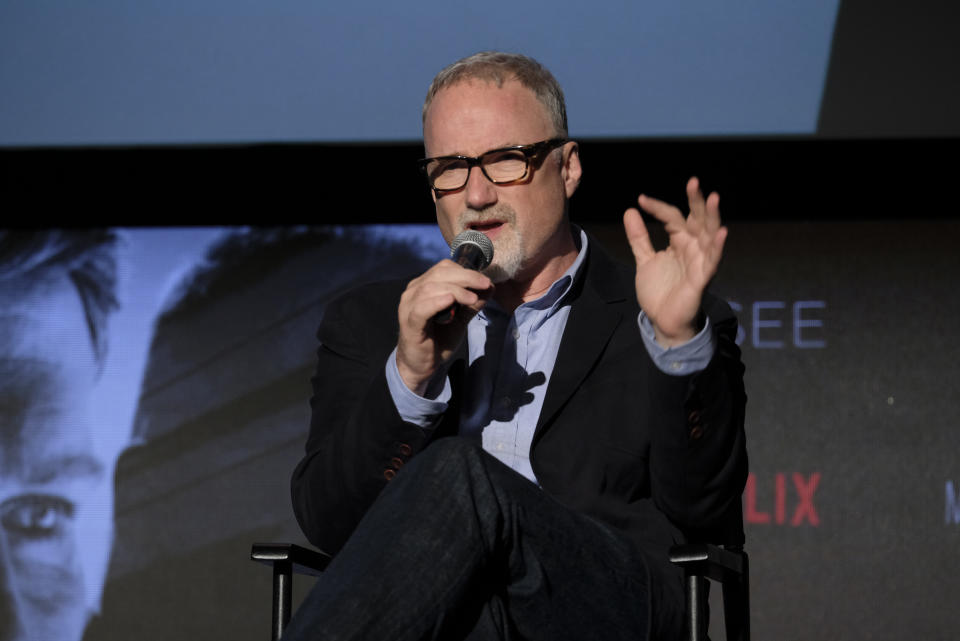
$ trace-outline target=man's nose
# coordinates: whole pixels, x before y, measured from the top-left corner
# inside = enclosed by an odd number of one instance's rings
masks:
[[[17,589],[13,564],[5,533],[0,525],[0,641],[13,641],[26,638],[22,613],[22,607]]]
[[[470,167],[467,182],[465,187],[466,205],[472,209],[479,210],[490,206],[496,203],[498,197],[497,188],[483,173],[479,166]]]

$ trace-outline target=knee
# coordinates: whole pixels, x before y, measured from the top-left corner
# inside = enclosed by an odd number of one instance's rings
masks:
[[[417,503],[447,503],[468,499],[487,476],[484,459],[487,455],[480,446],[460,437],[444,437],[433,442],[415,456],[399,470],[395,478],[388,483],[381,496],[412,495]]]
[[[485,467],[484,459],[488,456],[480,445],[461,437],[445,437],[436,440],[414,457],[408,465],[409,470],[404,470],[409,474],[415,470],[434,479],[445,478],[452,480],[468,476]]]
[[[417,457],[436,465],[462,464],[466,462],[476,462],[486,456],[482,446],[466,438],[455,436],[440,438],[432,442],[429,446],[419,453]]]

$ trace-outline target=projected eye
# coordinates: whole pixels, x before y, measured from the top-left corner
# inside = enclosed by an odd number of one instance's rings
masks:
[[[60,497],[45,495],[22,495],[7,500],[0,504],[0,525],[10,536],[25,539],[41,539],[61,535],[72,520],[74,513],[74,504]]]

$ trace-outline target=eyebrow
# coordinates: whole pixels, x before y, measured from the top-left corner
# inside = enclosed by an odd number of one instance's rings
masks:
[[[524,144],[522,143],[511,143],[488,149],[475,156],[471,156],[465,153],[452,153],[435,156],[427,157],[424,160],[452,158],[479,158],[488,153],[510,149],[516,147],[521,147],[526,146],[531,143]]]
[[[93,479],[98,480],[103,478],[106,472],[106,467],[101,461],[88,454],[77,454],[56,457],[42,460],[34,464],[26,465],[25,481],[34,484],[44,484],[56,481],[80,479]]]

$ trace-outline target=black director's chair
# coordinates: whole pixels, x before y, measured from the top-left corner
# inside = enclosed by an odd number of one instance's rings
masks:
[[[670,560],[684,569],[686,580],[686,612],[689,641],[706,641],[709,618],[707,578],[722,584],[725,628],[727,641],[749,641],[749,601],[748,558],[741,546],[723,546],[707,543],[691,543],[673,547],[670,551]],[[293,573],[319,576],[331,559],[327,555],[291,543],[256,543],[252,546],[251,559],[273,566],[273,594],[272,641],[278,641],[290,618]]]

